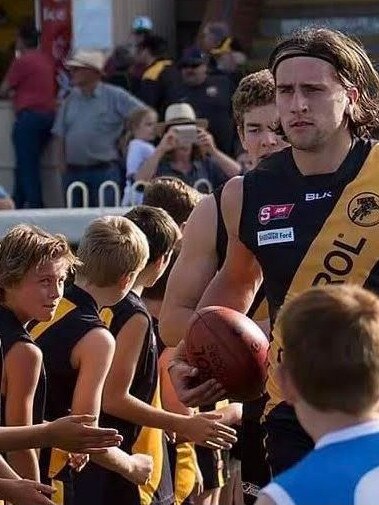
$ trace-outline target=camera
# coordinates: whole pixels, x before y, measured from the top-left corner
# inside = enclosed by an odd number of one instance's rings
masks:
[[[185,124],[181,125],[177,125],[173,128],[177,136],[179,146],[189,146],[195,144],[197,140],[197,130],[196,125],[192,124]]]

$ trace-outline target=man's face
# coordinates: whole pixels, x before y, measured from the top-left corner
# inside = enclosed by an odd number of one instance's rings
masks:
[[[202,84],[206,80],[207,74],[207,66],[203,63],[199,64],[190,64],[182,66],[181,72],[184,83],[190,86],[198,86]]]
[[[63,258],[55,260],[50,260],[38,266],[31,267],[21,281],[12,287],[6,290],[6,299],[15,311],[21,322],[26,322],[33,319],[39,321],[48,321],[53,318],[58,305],[63,295],[64,284],[67,274],[67,261]]]
[[[206,26],[203,31],[202,36],[202,46],[205,51],[208,52],[217,46],[217,40],[208,28],[207,26]]]
[[[312,151],[317,151],[335,136],[339,131],[343,131],[346,126],[345,113],[350,101],[349,93],[339,82],[333,66],[328,62],[312,57],[295,57],[283,61],[278,65],[276,76],[276,101],[281,122],[285,134],[292,146],[299,150]]]
[[[260,160],[268,156],[274,152],[279,151],[288,145],[281,137],[275,133],[279,123],[278,111],[274,103],[261,106],[252,106],[249,111],[244,113],[243,122],[243,129],[239,128],[238,131],[243,148],[247,151],[252,167],[256,166]]]
[[[100,80],[100,74],[95,70],[89,68],[75,67],[71,67],[70,72],[73,85],[79,87],[85,86],[96,81]]]

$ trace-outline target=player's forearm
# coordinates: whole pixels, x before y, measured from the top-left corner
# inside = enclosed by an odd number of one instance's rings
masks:
[[[116,472],[126,479],[129,479],[133,470],[131,459],[130,461],[131,456],[127,453],[119,448],[114,447],[108,449],[103,453],[90,455],[90,459],[97,464],[102,467],[110,471]]]
[[[31,426],[0,427],[0,450],[4,452],[14,450],[18,451],[18,450],[49,446],[52,441],[48,430],[48,423]]]
[[[254,299],[256,292],[259,288],[260,284],[260,280],[257,280],[256,286],[252,287],[253,281],[249,278],[240,278],[237,280],[221,270],[210,283],[204,293],[199,303],[197,308],[201,308],[214,305],[229,307],[242,313],[246,313],[250,307]]]
[[[0,479],[13,479],[20,480],[21,478],[10,466],[0,454]]]
[[[160,336],[166,346],[171,347],[175,347],[185,336],[189,322],[195,311],[195,307],[193,308],[181,306],[176,306],[175,309],[170,309],[170,305],[168,302],[167,306],[163,305],[159,321]]]
[[[136,425],[161,429],[168,432],[177,431],[182,431],[182,423],[188,419],[188,416],[167,412],[161,409],[156,408],[130,395],[123,398],[118,398],[113,395],[111,399],[103,398],[103,409],[107,413]]]
[[[9,452],[7,454],[7,460],[10,465],[18,474],[24,478],[39,481],[40,479],[39,466],[38,461],[37,454],[35,449],[28,449],[28,450]]]

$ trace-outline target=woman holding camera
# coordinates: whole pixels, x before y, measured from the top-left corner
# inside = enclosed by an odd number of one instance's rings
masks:
[[[157,125],[158,136],[163,136],[155,151],[143,164],[135,175],[135,180],[147,182],[155,177],[168,176],[179,178],[191,186],[196,187],[199,191],[209,193],[230,178],[240,174],[240,165],[218,149],[215,144],[212,135],[206,131],[207,119],[197,119],[193,109],[188,103],[178,103],[168,106],[165,113],[165,121]]]

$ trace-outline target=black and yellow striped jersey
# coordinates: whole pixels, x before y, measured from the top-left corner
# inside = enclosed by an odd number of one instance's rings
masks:
[[[90,331],[96,328],[105,328],[104,324],[99,317],[97,304],[90,294],[73,284],[65,288],[65,294],[59,305],[54,317],[51,321],[35,324],[30,331],[32,337],[43,352],[47,381],[46,419],[51,420],[64,416],[70,413],[73,395],[78,375],[78,371],[71,366],[70,360],[72,351],[78,342]],[[68,454],[58,449],[42,449],[40,460],[41,477],[42,481],[53,485],[57,491],[54,495],[53,502],[61,505],[75,505],[74,496],[74,476],[71,468],[67,465],[68,459]]]
[[[160,116],[163,118],[165,110],[169,103],[168,94],[170,89],[176,86],[178,81],[180,80],[180,74],[172,59],[164,58],[159,58],[146,68],[143,74],[140,82],[136,90],[137,96],[146,104],[156,109]]]
[[[6,358],[7,354],[13,346],[18,342],[23,342],[34,345],[33,341],[25,328],[12,311],[5,307],[0,305],[0,333],[2,353],[2,361]],[[42,364],[42,367],[34,398],[33,407],[33,422],[37,424],[42,422],[44,418],[45,401],[46,391],[46,378],[44,366]],[[6,398],[2,394],[1,405],[1,424],[5,427],[5,414]],[[16,377],[17,375],[17,370],[13,370]]]
[[[109,478],[106,494],[109,498],[109,503],[116,505],[127,503],[131,505],[171,505],[174,499],[167,450],[165,435],[162,430],[154,428],[138,426],[128,421],[103,413],[100,421],[104,426],[117,428],[124,438],[121,448],[130,453],[141,453],[150,454],[154,460],[154,467],[152,476],[148,484],[139,486],[120,478],[115,473]],[[153,329],[153,323],[145,305],[139,296],[131,292],[115,306],[101,310],[101,317],[116,338],[125,323],[136,314],[143,314],[148,322],[148,327],[143,345],[138,361],[135,374],[130,389],[131,395],[146,403],[159,409],[161,405],[158,369],[158,352],[156,339]]]
[[[52,420],[66,415],[70,412],[73,393],[75,388],[78,372],[71,365],[70,361],[73,348],[88,332],[96,328],[105,328],[104,324],[99,317],[97,304],[90,294],[73,284],[66,288],[64,296],[59,305],[55,315],[51,321],[35,324],[30,332],[33,339],[43,352],[47,381],[46,420]]]
[[[354,282],[375,291],[379,291],[379,232],[379,179],[376,172],[379,162],[379,148],[370,140],[354,139],[353,146],[344,161],[336,172],[326,174],[303,176],[297,168],[290,147],[264,161],[254,170],[245,175],[243,189],[243,205],[240,224],[240,239],[253,253],[261,265],[273,332],[273,340],[270,347],[269,362],[269,376],[267,386],[269,396],[268,411],[283,401],[275,376],[275,369],[280,360],[282,350],[280,336],[275,328],[275,320],[277,313],[284,301],[312,286],[330,283]]]

